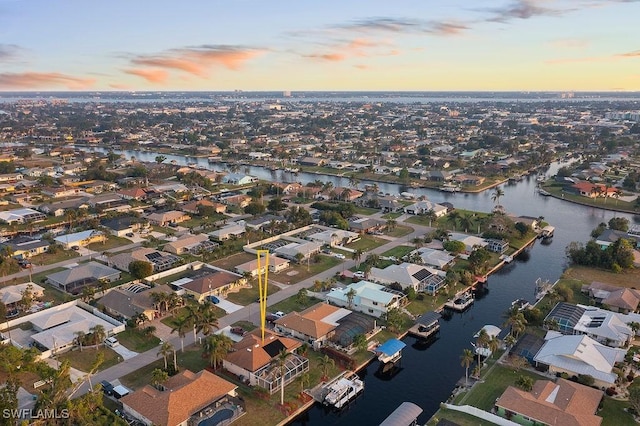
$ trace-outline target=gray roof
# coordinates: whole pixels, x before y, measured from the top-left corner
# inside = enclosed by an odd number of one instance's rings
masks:
[[[88,278],[93,278],[97,280],[102,278],[121,273],[115,269],[97,262],[90,262],[72,268],[49,275],[48,278],[52,281],[64,285]]]
[[[423,411],[419,406],[411,402],[403,402],[400,406],[393,411],[379,426],[408,426],[412,425],[417,418]]]

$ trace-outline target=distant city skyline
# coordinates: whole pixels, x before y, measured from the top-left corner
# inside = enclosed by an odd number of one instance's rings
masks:
[[[152,1],[0,0],[0,91],[38,90],[73,90],[304,91],[343,90],[374,91],[640,91],[640,0],[510,0],[506,1],[412,0],[395,2],[372,0],[308,2],[294,1],[219,0]]]

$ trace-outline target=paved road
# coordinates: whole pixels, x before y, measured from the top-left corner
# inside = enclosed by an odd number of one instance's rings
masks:
[[[159,359],[157,347],[95,374],[92,378],[93,383],[97,383],[103,380],[112,381],[139,369]],[[275,304],[298,293],[301,288],[310,288],[316,280],[323,280],[328,279],[345,270],[355,266],[355,260],[345,260],[341,264],[295,284],[289,286],[269,296],[268,301],[268,306]],[[259,303],[253,303],[223,317],[218,320],[220,329],[242,320],[247,320],[259,325]],[[422,237],[433,228],[410,224],[414,231],[404,237],[396,238],[379,247],[367,252],[364,257],[368,254],[380,254],[393,247],[411,242],[415,237]],[[88,382],[84,382],[72,397],[81,396],[89,390]],[[180,339],[177,335],[167,340],[172,344],[174,348],[179,349],[181,344]],[[194,343],[193,333],[187,333],[184,342],[185,347]],[[398,223],[405,218],[401,217]]]

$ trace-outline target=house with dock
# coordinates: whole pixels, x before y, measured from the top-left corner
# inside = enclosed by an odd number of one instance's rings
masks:
[[[293,337],[309,344],[316,350],[325,345],[334,336],[334,331],[338,326],[341,319],[351,314],[350,310],[334,306],[321,302],[301,312],[292,312],[278,319],[274,323],[274,330],[284,335]]]
[[[383,269],[375,268],[371,268],[368,278],[372,281],[387,285],[395,283],[399,284],[403,290],[411,287],[417,292],[422,292],[433,295],[445,285],[444,279],[446,275],[444,272],[425,266],[405,262],[399,265],[393,264]]]
[[[400,306],[400,302],[405,296],[402,292],[396,291],[388,288],[384,286],[367,281],[362,281],[350,285],[345,288],[333,288],[326,296],[326,301],[331,304],[367,314],[378,318],[384,316],[389,310]]]

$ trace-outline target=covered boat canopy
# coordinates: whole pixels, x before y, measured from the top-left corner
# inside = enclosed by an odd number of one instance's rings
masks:
[[[416,322],[423,325],[427,326],[432,324],[436,322],[441,318],[440,314],[436,312],[431,311],[424,314],[417,319]]]
[[[423,412],[422,408],[411,402],[403,402],[400,406],[393,411],[379,426],[409,426],[415,423],[419,415]]]
[[[496,337],[500,334],[501,330],[499,327],[492,325],[486,325],[482,327],[482,329],[474,335],[474,339],[475,338],[479,337],[480,333],[481,330],[484,330],[489,337]]]
[[[401,351],[406,345],[405,343],[397,339],[389,339],[388,341],[381,345],[376,349],[376,352],[381,353],[388,356],[391,356]]]

